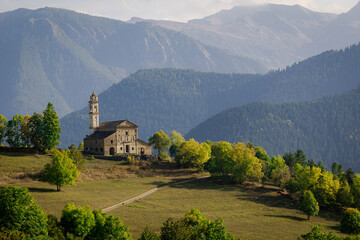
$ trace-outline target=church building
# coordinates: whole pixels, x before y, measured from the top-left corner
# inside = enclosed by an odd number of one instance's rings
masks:
[[[90,135],[87,135],[84,141],[84,152],[89,154],[100,155],[132,154],[141,155],[151,155],[151,145],[138,138],[138,126],[130,121],[128,120],[123,120],[104,122],[99,125],[99,103],[97,95],[94,92],[90,97],[89,105]]]

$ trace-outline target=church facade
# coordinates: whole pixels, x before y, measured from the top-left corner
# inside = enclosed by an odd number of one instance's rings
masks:
[[[98,98],[94,92],[90,97],[89,105],[90,135],[87,135],[84,139],[84,152],[89,154],[100,155],[117,155],[126,154],[147,155],[151,155],[151,145],[144,141],[138,138],[138,126],[129,120],[123,120],[104,122],[99,125],[99,103]]]

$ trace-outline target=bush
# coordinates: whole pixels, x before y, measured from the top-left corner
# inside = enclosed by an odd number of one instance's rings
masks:
[[[62,212],[61,222],[60,222],[66,233],[70,233],[75,235],[76,236],[83,237],[87,236],[95,225],[95,218],[89,206],[79,207],[75,207],[75,203],[68,203],[65,207]]]
[[[6,186],[0,188],[0,227],[10,230],[11,234],[17,234],[16,230],[17,231],[22,232],[27,235],[31,237],[43,235],[47,235],[47,217],[40,207],[35,203],[33,197],[29,192],[27,188],[23,188],[14,186]]]
[[[344,213],[344,215],[342,219],[341,220],[341,226],[340,228],[341,232],[353,234],[360,234],[360,214],[359,210],[352,208],[348,208]]]

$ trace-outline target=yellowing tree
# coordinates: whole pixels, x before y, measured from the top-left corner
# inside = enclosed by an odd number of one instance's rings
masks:
[[[229,151],[228,155],[232,162],[233,162],[233,166],[230,175],[235,182],[242,183],[246,180],[250,180],[257,181],[263,177],[261,161],[255,157],[255,150],[249,148],[243,143],[238,143]]]
[[[61,187],[65,185],[74,185],[77,178],[78,178],[79,174],[78,170],[72,159],[71,160],[70,152],[67,150],[60,151],[54,148],[51,153],[52,153],[52,163],[46,164],[42,173],[43,175],[43,180],[57,186],[57,191],[60,191]]]
[[[187,167],[195,167],[199,169],[203,169],[204,165],[210,158],[211,154],[211,150],[209,145],[205,143],[201,143],[201,144],[193,139],[190,139],[190,140],[183,143],[178,150],[176,157],[176,161],[180,166]]]

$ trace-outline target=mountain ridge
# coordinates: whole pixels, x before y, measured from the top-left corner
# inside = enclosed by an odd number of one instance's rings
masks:
[[[0,69],[2,73],[0,80],[3,86],[0,97],[0,101],[9,103],[0,107],[0,113],[9,118],[16,114],[31,114],[35,112],[41,112],[43,108],[49,101],[53,102],[60,116],[82,107],[81,100],[87,97],[87,93],[95,89],[100,92],[135,71],[142,68],[167,67],[192,68],[204,71],[235,72],[261,72],[266,71],[261,65],[250,59],[228,54],[214,47],[209,47],[182,34],[145,23],[131,24],[115,20],[78,13],[68,10],[49,8],[44,8],[36,10],[21,9],[0,14],[0,30],[4,35],[0,44]]]

